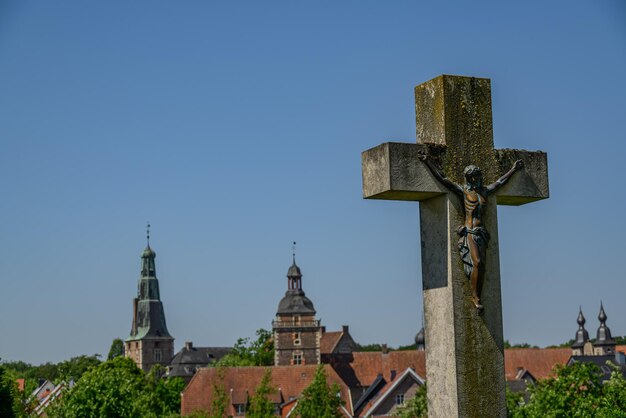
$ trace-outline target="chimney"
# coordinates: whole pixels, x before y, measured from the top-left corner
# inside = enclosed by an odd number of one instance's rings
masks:
[[[349,326],[347,325],[342,325],[342,331],[344,334],[348,334],[349,332]]]
[[[193,343],[190,341],[186,341],[185,344],[185,349],[187,350],[191,350],[193,347]]]
[[[382,353],[384,354],[388,354],[389,350],[387,344],[382,344],[381,349],[382,349]]]
[[[322,326],[321,329],[322,334],[325,333],[326,333],[326,326]]]
[[[396,377],[396,370],[391,370],[390,379],[392,382]]]

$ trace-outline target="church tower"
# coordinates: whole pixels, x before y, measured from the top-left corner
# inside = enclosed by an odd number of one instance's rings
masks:
[[[294,250],[293,262],[288,271],[288,288],[278,307],[276,318],[272,324],[275,349],[275,366],[320,364],[320,345],[322,333],[320,322],[315,316],[316,312],[312,302],[305,294],[302,288],[302,273],[295,261],[295,252]]]
[[[138,282],[138,295],[133,301],[133,317],[130,335],[125,341],[125,356],[131,358],[143,370],[148,372],[154,364],[168,365],[174,354],[174,339],[167,330],[163,305],[160,299],[159,285],[156,275],[155,260],[156,254],[149,246],[149,231],[148,229],[148,244],[141,256],[142,264],[141,275]]]

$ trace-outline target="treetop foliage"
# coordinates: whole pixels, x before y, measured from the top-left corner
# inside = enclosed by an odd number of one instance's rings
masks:
[[[180,393],[184,387],[183,379],[160,379],[160,370],[153,370],[146,375],[130,358],[117,357],[112,360],[103,363],[87,372],[60,398],[55,401],[47,410],[48,416],[52,418],[59,417],[67,418],[80,417],[160,417],[178,413],[180,409]]]
[[[569,366],[556,365],[555,370],[556,376],[539,381],[534,387],[529,388],[530,398],[526,404],[521,396],[514,400],[510,394],[507,404],[510,417],[517,418],[546,417],[626,417],[626,381],[619,368],[609,363],[614,369],[609,380],[602,384],[600,380],[600,370],[595,364],[587,363],[575,363]]]
[[[124,356],[125,351],[124,342],[119,338],[115,338],[112,342],[107,358],[107,360],[111,360],[116,357],[123,356]]]
[[[217,362],[211,365],[216,366],[232,367],[251,366],[270,366],[274,364],[274,345],[272,337],[272,332],[264,329],[260,329],[256,331],[256,339],[252,340],[249,338],[239,338],[236,343],[232,351]]]
[[[272,375],[271,368],[267,368],[264,373],[261,381],[255,389],[253,396],[250,398],[248,407],[246,413],[246,417],[251,418],[271,418],[275,416],[275,406],[267,396],[277,393],[277,389],[272,384]]]
[[[343,416],[339,409],[343,404],[343,401],[340,396],[340,387],[338,384],[328,385],[327,378],[323,365],[319,365],[315,373],[314,378],[309,386],[303,392],[294,411],[294,415],[303,418],[338,418]]]

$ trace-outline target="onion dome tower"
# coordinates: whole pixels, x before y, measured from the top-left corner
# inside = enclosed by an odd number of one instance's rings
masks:
[[[316,312],[313,303],[305,294],[302,288],[302,273],[295,260],[295,241],[294,243],[293,261],[287,272],[287,291],[279,303],[275,320],[272,324],[275,349],[275,366],[320,364],[320,345],[322,333],[322,328],[320,322],[315,316]]]
[[[579,328],[576,333],[575,337],[574,342],[571,346],[572,350],[572,355],[579,356],[584,354],[584,348],[585,344],[589,341],[589,335],[587,331],[584,327],[586,321],[584,316],[582,312],[582,308],[580,306],[577,321]]]
[[[425,334],[424,327],[422,327],[416,335],[415,338],[416,349],[419,351],[424,351],[425,349]]]
[[[604,310],[602,302],[598,318],[600,325],[597,331],[596,340],[594,344],[594,355],[611,355],[615,353],[615,349],[616,343],[612,337],[610,329],[606,325],[607,316]]]
[[[163,305],[160,296],[159,285],[156,274],[155,258],[156,254],[151,248],[149,242],[149,230],[150,226],[148,223],[147,246],[141,254],[142,265],[140,277],[138,281],[138,289],[137,296],[133,301],[133,316],[130,335],[125,341],[125,356],[133,359],[140,368],[147,372],[154,364],[167,365],[174,355],[174,338],[168,333]]]

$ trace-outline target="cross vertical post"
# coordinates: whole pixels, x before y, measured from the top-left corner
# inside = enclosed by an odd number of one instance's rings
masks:
[[[546,153],[517,150],[493,150],[490,79],[443,75],[415,87],[416,124],[417,144],[385,143],[362,153],[363,198],[374,199],[420,201],[420,231],[425,323],[426,363],[429,417],[506,417],[503,336],[497,222],[497,204],[520,205],[549,197]],[[503,175],[516,160],[521,160],[524,168],[514,174],[492,197],[481,204],[482,225],[490,235],[482,266],[483,275],[480,296],[484,310],[478,310],[472,300],[472,289],[458,251],[459,227],[467,223],[467,202],[446,188],[419,155],[428,155],[453,184],[463,184],[463,171],[466,166],[475,165],[481,168],[486,183],[494,182]]]

